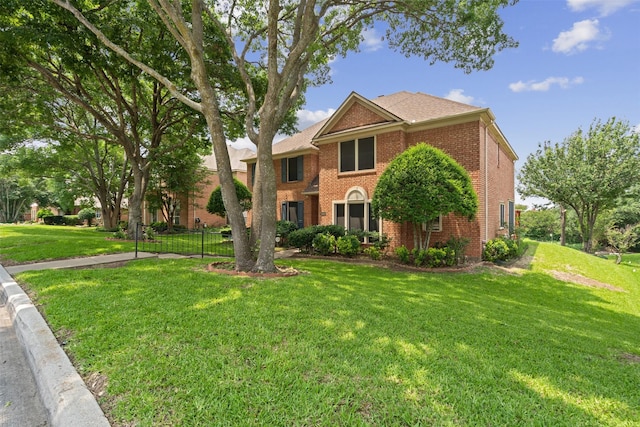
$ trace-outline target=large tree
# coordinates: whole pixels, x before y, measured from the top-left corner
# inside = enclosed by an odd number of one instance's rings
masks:
[[[615,205],[617,199],[633,184],[640,180],[640,135],[633,132],[628,123],[611,118],[605,122],[595,119],[586,133],[580,128],[561,143],[553,144],[549,142],[542,143],[535,153],[529,155],[518,176],[519,183],[518,190],[523,197],[537,196],[545,198],[559,205],[572,209],[576,213],[583,240],[583,251],[592,252],[593,231],[598,216]]]
[[[478,199],[469,176],[465,169],[443,151],[424,143],[420,143],[395,157],[381,175],[374,191],[372,202],[372,210],[378,217],[397,223],[408,223],[412,225],[414,233],[414,247],[421,249],[428,248],[433,222],[440,217],[453,213],[470,218],[474,217],[478,208]]]
[[[341,0],[240,0],[229,2],[147,0],[166,28],[188,55],[190,62],[190,75],[198,91],[186,92],[167,75],[145,60],[145,52],[119,43],[104,31],[102,22],[92,19],[91,14],[98,2],[50,0],[72,13],[107,46],[155,78],[171,91],[176,98],[203,114],[206,120],[218,166],[223,198],[230,223],[237,236],[245,236],[240,230],[246,226],[241,206],[235,194],[232,171],[227,148],[221,112],[230,99],[228,93],[215,85],[206,62],[209,48],[207,33],[212,25],[224,35],[232,56],[232,61],[243,82],[247,106],[245,121],[246,133],[257,148],[257,164],[254,185],[254,211],[250,238],[234,238],[237,270],[275,271],[274,250],[276,231],[276,180],[272,156],[272,143],[286,116],[299,103],[307,85],[326,83],[329,77],[328,62],[335,57],[357,49],[363,37],[363,31],[382,21],[387,27],[386,37],[392,47],[407,55],[419,55],[432,62],[447,61],[467,72],[491,68],[495,51],[518,45],[503,32],[503,23],[498,13],[499,8],[514,4],[517,0],[408,0],[398,1],[376,0],[347,1]],[[266,77],[266,88],[256,86],[256,76]],[[252,242],[260,246],[256,260],[253,256]]]
[[[26,3],[8,0],[0,4],[1,41],[0,54],[4,75],[2,85],[11,90],[7,92],[11,98],[22,99],[30,95],[35,102],[31,105],[20,104],[27,113],[21,121],[36,132],[48,133],[51,140],[66,139],[72,133],[78,134],[76,127],[81,122],[90,123],[94,131],[83,129],[87,142],[102,140],[104,149],[115,143],[124,149],[124,160],[131,172],[131,191],[128,198],[129,216],[129,234],[133,235],[142,217],[142,205],[154,162],[162,155],[173,155],[170,146],[181,147],[205,132],[204,121],[201,116],[174,98],[168,89],[120,57],[103,48],[94,35],[67,13],[46,0],[34,0]],[[180,54],[177,42],[169,36],[151,9],[143,2],[110,2],[112,7],[91,9],[90,15],[101,23],[106,33],[128,48],[144,52],[145,59],[180,84],[183,91],[196,91],[183,70],[187,63],[186,56]],[[12,124],[10,138],[15,140],[19,126]],[[126,173],[121,175],[121,184],[127,185],[130,176]],[[69,113],[74,107],[73,119],[69,120]],[[228,59],[228,53],[218,55]]]

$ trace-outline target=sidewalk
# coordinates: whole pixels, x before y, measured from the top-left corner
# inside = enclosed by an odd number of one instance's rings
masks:
[[[47,324],[28,297],[15,281],[11,275],[30,270],[72,268],[134,260],[134,253],[125,253],[20,265],[5,268],[0,264],[0,427],[26,427],[52,426],[68,427],[109,426],[109,422],[94,398],[60,346]],[[138,253],[138,259],[156,257],[154,254]]]

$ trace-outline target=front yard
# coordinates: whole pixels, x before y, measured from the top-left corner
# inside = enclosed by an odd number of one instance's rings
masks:
[[[149,425],[588,425],[632,426],[640,422],[640,272],[632,268],[551,244],[531,244],[532,263],[528,269],[515,271],[483,267],[472,273],[433,273],[401,272],[379,267],[321,260],[287,260],[282,263],[305,272],[297,276],[273,279],[221,276],[206,271],[207,260],[139,260],[117,269],[26,272],[17,276],[19,283],[30,289],[85,380],[93,386],[101,404],[114,426]],[[561,270],[607,282],[625,292],[562,282],[550,276],[550,271]]]

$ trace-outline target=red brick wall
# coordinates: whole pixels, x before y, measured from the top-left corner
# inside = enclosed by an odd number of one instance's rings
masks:
[[[491,192],[488,199],[489,229],[485,232],[484,153],[484,124],[476,121],[468,123],[446,126],[440,128],[423,130],[405,134],[401,131],[397,131],[376,135],[376,169],[372,171],[354,172],[343,174],[338,173],[338,143],[322,145],[319,156],[320,177],[319,222],[323,224],[333,223],[333,202],[345,199],[346,192],[353,187],[362,188],[370,200],[379,176],[395,156],[408,147],[424,141],[442,150],[453,158],[468,171],[479,200],[479,209],[475,219],[471,221],[451,214],[443,219],[442,231],[431,233],[431,243],[444,242],[451,236],[471,238],[471,241],[467,248],[467,257],[480,258],[485,234],[492,238],[500,231],[498,221],[500,201],[504,201],[506,211],[508,216],[508,201],[514,198],[514,186],[513,181],[514,165],[488,132],[488,181]],[[382,225],[382,231],[392,238],[392,247],[403,245],[413,248],[413,231],[411,226],[394,224],[385,221]]]
[[[356,102],[351,107],[337,122],[330,131],[331,133],[367,125],[386,122],[387,120],[365,107],[361,104]]]
[[[313,154],[308,154],[304,156],[303,162],[304,172],[302,181],[288,182],[284,183],[281,178],[282,174],[282,163],[281,159],[274,160],[274,165],[277,188],[277,220],[281,220],[281,204],[284,202],[304,202],[304,226],[318,224],[318,217],[317,196],[302,194],[316,175],[318,175],[318,164],[317,155]],[[251,172],[246,175],[246,183],[250,190],[253,191]],[[252,171],[252,165],[248,163],[248,170]],[[250,214],[248,220],[252,220]]]

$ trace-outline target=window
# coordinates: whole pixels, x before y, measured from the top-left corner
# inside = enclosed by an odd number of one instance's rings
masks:
[[[374,232],[380,231],[379,220],[374,217],[372,212],[371,205],[366,199],[365,191],[357,188],[347,193],[346,201],[334,202],[334,224],[339,225],[348,230],[358,230]]]
[[[346,172],[366,170],[370,170],[375,168],[375,142],[374,137],[368,137],[355,140],[341,142],[339,146],[339,152],[340,158],[339,162],[340,166],[340,172]]]
[[[500,203],[500,210],[499,212],[500,222],[499,224],[500,228],[504,228],[506,226],[505,217],[505,205],[504,203]]]
[[[175,206],[173,210],[173,215],[172,220],[174,225],[180,225],[180,201],[178,200],[175,204]]]
[[[281,174],[282,182],[294,182],[303,180],[303,156],[299,156],[291,158],[286,158],[281,160]]]
[[[304,228],[304,202],[300,201],[294,201],[292,202],[282,202],[281,207],[281,219],[283,220],[290,221],[297,224],[298,228]]]
[[[439,215],[438,218],[431,222],[431,232],[441,232],[442,230],[442,215]],[[426,232],[427,230],[427,223],[423,223],[422,226],[422,230]]]

